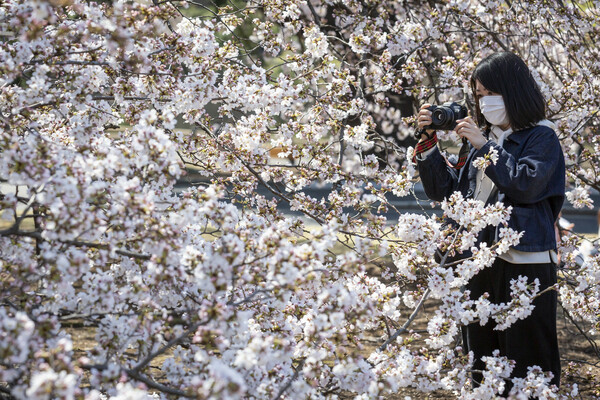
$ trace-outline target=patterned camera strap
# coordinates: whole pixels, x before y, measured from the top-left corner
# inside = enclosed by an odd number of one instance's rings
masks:
[[[447,158],[444,157],[448,165],[453,168],[458,169],[462,168],[465,164],[469,153],[469,149],[468,142],[464,137],[462,140],[462,145],[459,151],[458,157],[458,161],[455,163],[450,162]],[[414,153],[413,162],[417,163],[416,162],[416,155],[425,152],[434,147],[435,147],[438,141],[437,139],[437,135],[433,135],[425,140],[417,143]]]

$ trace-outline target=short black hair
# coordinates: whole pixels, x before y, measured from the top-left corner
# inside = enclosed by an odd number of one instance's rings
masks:
[[[476,94],[476,81],[479,81],[488,90],[502,95],[511,128],[515,131],[533,126],[538,122],[545,119],[546,107],[545,100],[538,85],[524,61],[517,55],[511,52],[497,52],[486,57],[476,67],[471,77],[471,87],[475,100],[475,106],[477,123],[481,126],[490,126],[483,116],[480,109]]]

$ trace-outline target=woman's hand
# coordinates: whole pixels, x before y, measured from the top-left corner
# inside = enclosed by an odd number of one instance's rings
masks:
[[[432,106],[429,104],[423,104],[420,109],[417,119],[419,129],[423,129],[426,126],[430,125],[432,122],[432,112],[426,108]],[[429,137],[436,131],[428,128],[426,132]],[[423,135],[420,140],[422,141],[426,139]]]
[[[465,138],[478,150],[486,144],[487,140],[479,128],[474,122],[472,118],[469,116],[463,119],[457,120],[457,124],[454,130],[461,138]]]

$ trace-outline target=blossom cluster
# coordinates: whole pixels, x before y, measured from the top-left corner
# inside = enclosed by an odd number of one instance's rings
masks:
[[[406,198],[425,205],[415,194],[418,175],[410,161],[414,111],[425,101],[469,100],[468,77],[478,61],[494,50],[510,49],[525,57],[546,96],[551,120],[556,120],[572,180],[568,198],[575,206],[591,206],[590,188],[600,188],[600,143],[597,135],[599,98],[598,4],[538,1],[518,2],[454,0],[444,2],[329,0],[256,0],[226,5],[183,0],[159,1],[6,0],[0,6],[0,392],[18,399],[282,398],[331,398],[351,392],[361,399],[380,398],[410,388],[424,392],[441,389],[458,398],[492,398],[503,390],[512,362],[498,355],[486,357],[485,384],[474,388],[469,379],[473,356],[456,344],[463,325],[494,320],[502,330],[528,314],[539,291],[535,282],[515,280],[512,301],[498,305],[460,290],[468,280],[518,242],[521,234],[506,227],[512,209],[500,203],[486,206],[455,193],[440,205],[441,216],[403,211]],[[586,334],[597,334],[600,291],[599,257],[577,258],[577,237],[563,241],[564,270],[556,289],[565,310]],[[547,375],[533,365],[528,376],[513,379],[515,397],[575,398],[577,387],[552,388]],[[500,233],[494,245],[477,244],[477,233],[492,227]],[[496,158],[492,153],[479,161],[482,168]]]

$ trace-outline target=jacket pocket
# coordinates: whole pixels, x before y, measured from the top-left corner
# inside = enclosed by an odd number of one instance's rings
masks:
[[[514,248],[522,251],[544,251],[555,247],[554,242],[554,228],[551,215],[547,215],[541,207],[533,207],[513,206],[513,210],[509,222],[509,227],[519,232],[524,232],[519,242]]]
[[[513,206],[513,208],[509,222],[509,227],[518,232],[524,232],[519,243],[515,248],[519,249],[523,247],[535,243],[535,232],[538,230],[535,226],[535,217],[534,219],[535,210],[531,208],[517,206]]]

